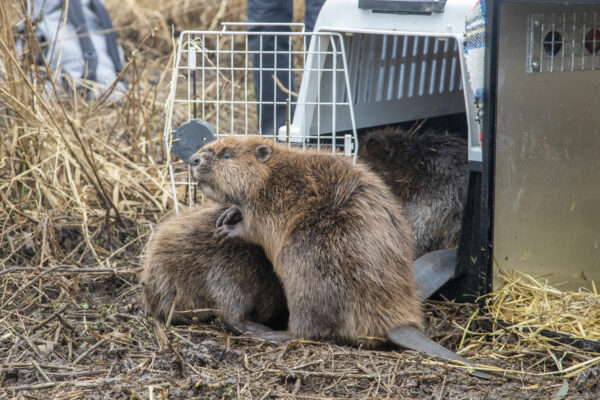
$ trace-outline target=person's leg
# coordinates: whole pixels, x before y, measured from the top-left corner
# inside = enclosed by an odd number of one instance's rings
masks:
[[[317,17],[325,1],[326,0],[305,0],[305,28],[307,32],[313,32]]]
[[[258,35],[250,34],[248,41],[250,50],[257,53],[252,55],[253,72],[256,100],[260,102],[257,107],[259,129],[261,134],[268,134],[277,133],[277,129],[286,123],[286,108],[285,101],[289,96],[276,85],[274,74],[284,87],[294,90],[293,73],[288,72],[291,67],[289,53],[291,49],[289,35]],[[248,22],[275,22],[288,23],[292,22],[293,0],[247,0],[247,12]],[[289,27],[279,27],[250,25],[249,30],[253,32],[290,32]],[[282,104],[274,105],[276,101]],[[278,53],[275,58],[274,50]]]

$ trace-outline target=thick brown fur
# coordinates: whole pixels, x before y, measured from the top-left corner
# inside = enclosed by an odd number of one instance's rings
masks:
[[[290,314],[288,329],[294,337],[334,339],[346,343],[364,343],[362,337],[383,337],[395,326],[413,326],[422,329],[422,315],[412,271],[413,245],[411,232],[401,213],[400,205],[380,178],[363,165],[352,165],[352,161],[344,157],[293,150],[266,139],[225,137],[204,147],[191,158],[192,171],[204,193],[215,201],[235,204],[242,210],[243,220],[235,226],[235,233],[240,238],[259,245],[264,249],[284,287]]]
[[[458,244],[468,173],[467,141],[446,132],[430,130],[423,132],[410,133],[400,128],[387,127],[368,132],[361,140],[359,148],[359,159],[368,164],[387,183],[402,205],[404,214],[413,231],[415,238],[415,258],[424,254],[434,250],[455,248]]]
[[[284,326],[287,320],[287,310],[282,287],[262,249],[255,245],[239,241],[220,244],[214,236],[216,219],[229,207],[225,206],[194,206],[168,218],[158,225],[149,242],[145,259],[145,266],[141,277],[146,305],[153,317],[163,322],[167,320],[174,299],[176,306],[172,322],[177,323],[190,323],[193,317],[203,320],[215,316],[230,321],[248,320],[277,327]],[[206,308],[206,311],[184,312]]]

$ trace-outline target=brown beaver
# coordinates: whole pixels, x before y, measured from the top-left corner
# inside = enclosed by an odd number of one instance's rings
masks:
[[[158,225],[149,242],[145,259],[145,265],[141,278],[144,288],[145,303],[153,316],[164,323],[167,319],[174,301],[175,305],[172,321],[176,323],[190,323],[193,317],[203,320],[217,315],[230,328],[236,331],[263,331],[268,329],[258,324],[264,324],[276,327],[285,327],[287,320],[287,308],[281,283],[273,271],[273,267],[260,247],[239,241],[221,244],[214,236],[216,220],[229,207],[225,206],[196,206],[169,217]],[[207,311],[191,311],[205,308]]]
[[[360,338],[383,337],[395,327],[409,326],[422,329],[422,313],[412,272],[413,244],[411,232],[400,211],[400,206],[382,180],[362,164],[352,165],[352,161],[343,157],[293,150],[268,140],[255,137],[242,138],[224,137],[204,147],[190,159],[194,176],[203,192],[212,200],[236,205],[221,218],[220,233],[257,244],[263,248],[283,284],[290,313],[287,337],[328,338],[347,343],[364,343]],[[240,217],[244,218],[236,225],[229,223],[230,216]],[[276,338],[272,333],[267,338]]]
[[[467,142],[463,139],[445,132],[430,129],[422,133],[411,133],[400,128],[387,127],[367,132],[361,139],[358,157],[380,175],[402,204],[404,215],[412,229],[415,239],[415,258],[434,250],[454,248],[458,246],[465,193],[467,185],[468,167]]]

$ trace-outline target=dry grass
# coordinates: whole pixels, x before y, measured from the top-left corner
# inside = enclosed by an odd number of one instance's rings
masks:
[[[36,399],[143,398],[381,398],[551,398],[566,387],[573,398],[598,398],[600,394],[598,356],[556,342],[525,338],[523,332],[493,323],[491,331],[484,329],[490,318],[478,315],[475,306],[433,302],[426,305],[431,338],[507,376],[487,383],[467,376],[462,367],[425,359],[411,352],[375,351],[300,341],[279,345],[228,335],[219,323],[166,328],[147,317],[139,301],[139,258],[152,226],[172,205],[167,184],[162,137],[172,49],[171,30],[218,28],[219,20],[244,20],[245,1],[107,0],[115,26],[128,58],[124,74],[130,86],[118,104],[106,97],[90,102],[77,95],[58,98],[53,87],[45,92],[41,77],[46,67],[34,68],[39,48],[32,43],[22,58],[16,53],[13,36],[16,24],[22,19],[22,0],[0,4],[0,398]],[[497,293],[501,310],[490,308],[493,316],[513,323],[503,312],[510,305],[513,315],[532,313],[531,317],[562,315],[561,308],[552,307],[528,309],[518,304],[538,298],[521,288],[516,293]],[[597,293],[562,295],[571,306],[594,298],[587,309],[575,308],[571,315],[586,312],[596,326],[570,321],[565,325],[595,336],[598,316]],[[531,326],[569,332],[548,319]],[[519,283],[535,286],[527,277],[519,277]],[[302,16],[301,5],[296,5],[296,15]]]
[[[584,288],[577,292],[561,291],[534,277],[517,271],[507,271],[499,270],[498,275],[506,283],[503,287],[483,297],[484,306],[473,313],[465,327],[463,339],[470,337],[459,344],[461,351],[476,351],[496,359],[513,360],[522,360],[527,357],[545,355],[544,359],[536,360],[535,366],[546,364],[541,370],[524,368],[510,371],[508,365],[502,366],[506,373],[521,375],[554,376],[573,377],[586,371],[596,374],[600,373],[600,334],[598,330],[600,319],[600,298],[594,288],[594,293]],[[470,331],[469,326],[480,327]]]
[[[495,320],[502,320],[513,326],[515,330],[525,333],[522,339],[532,341],[538,340],[539,333],[545,330],[563,334],[575,338],[600,338],[600,296],[593,281],[591,291],[582,287],[578,292],[562,291],[551,286],[545,280],[512,270],[499,272],[499,277],[506,282],[504,287],[488,296],[487,307]]]

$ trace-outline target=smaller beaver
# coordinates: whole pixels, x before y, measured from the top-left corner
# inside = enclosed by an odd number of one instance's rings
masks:
[[[144,287],[145,303],[153,317],[163,322],[167,321],[174,301],[173,323],[189,325],[194,317],[203,320],[217,315],[235,333],[247,331],[253,332],[266,331],[265,324],[278,329],[287,325],[287,308],[282,286],[263,250],[255,245],[238,241],[221,244],[214,236],[216,220],[229,207],[225,206],[194,206],[168,218],[159,224],[149,241],[141,281]]]
[[[467,141],[443,131],[429,130],[422,133],[411,133],[400,128],[387,127],[367,132],[361,139],[359,149],[359,159],[366,163],[381,176],[402,205],[404,214],[415,235],[415,258],[435,250],[457,248],[459,239],[464,201],[467,186],[468,168]]]

